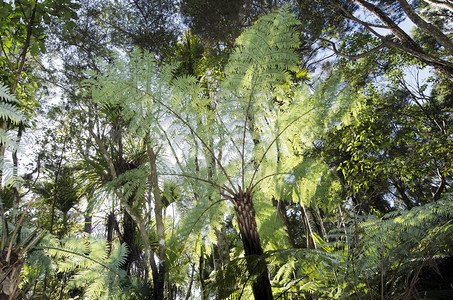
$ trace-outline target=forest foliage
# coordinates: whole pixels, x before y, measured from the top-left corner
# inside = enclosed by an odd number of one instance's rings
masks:
[[[453,66],[452,5],[448,0],[398,1],[334,0],[298,1],[210,0],[106,1],[15,0],[0,3],[0,124],[0,233],[0,299],[444,299],[452,299],[453,238],[452,145]]]

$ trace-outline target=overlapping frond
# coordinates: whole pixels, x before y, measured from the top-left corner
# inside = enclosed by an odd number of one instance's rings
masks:
[[[14,95],[10,94],[9,90],[7,86],[0,82],[0,119],[8,123],[15,125],[24,122],[24,117],[16,107],[15,104],[19,103],[19,102]],[[10,148],[16,149],[18,148],[18,144],[16,140],[10,136],[8,134],[4,129],[0,129],[0,143]]]
[[[288,71],[295,71],[298,63],[298,56],[294,50],[298,45],[298,37],[293,28],[299,23],[287,9],[282,9],[276,12],[266,15],[262,17],[252,26],[244,31],[236,41],[236,48],[230,57],[229,62],[225,70],[226,78],[223,84],[223,90],[241,95],[250,97],[252,93],[258,95],[263,92],[266,88],[272,90],[277,86],[288,82],[290,78]]]
[[[70,282],[66,288],[69,289],[73,288],[84,287],[85,291],[84,299],[108,299],[112,297],[116,299],[122,299],[123,295],[122,288],[120,282],[125,278],[126,274],[120,267],[126,260],[128,252],[126,246],[117,242],[109,244],[106,240],[80,237],[71,237],[59,241],[52,239],[49,240],[49,245],[44,245],[42,248],[47,250],[57,263],[57,272],[74,272]]]
[[[147,178],[149,171],[148,165],[142,165],[137,168],[132,169],[125,172],[121,174],[115,179],[109,182],[104,187],[113,191],[117,189],[122,190],[124,196],[127,200],[132,197],[135,199],[140,199],[144,196],[147,186]]]
[[[1,118],[10,122],[16,125],[22,122],[23,122],[23,116],[18,112],[16,108],[13,104],[9,103],[2,102],[1,104],[0,102],[0,118]]]

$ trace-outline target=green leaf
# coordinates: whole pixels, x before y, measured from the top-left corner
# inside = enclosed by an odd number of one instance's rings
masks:
[[[4,6],[3,7],[4,3],[2,3],[2,7],[0,7],[0,19],[5,19],[8,15],[9,17],[10,11],[6,6]]]

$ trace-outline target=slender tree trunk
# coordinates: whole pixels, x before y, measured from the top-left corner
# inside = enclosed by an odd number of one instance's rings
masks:
[[[217,273],[216,281],[221,283],[224,279],[223,271],[225,270],[225,267],[229,260],[229,251],[226,234],[226,225],[222,221],[220,229],[215,228],[214,231],[217,238],[217,244],[213,244],[213,254],[214,268]],[[228,295],[229,291],[229,287],[223,284],[218,284],[216,289],[217,295],[217,299],[226,299]]]
[[[202,242],[201,247],[201,251],[199,259],[199,277],[201,292],[201,300],[205,300],[207,299],[206,284],[204,274],[205,263],[204,252],[204,245]]]
[[[297,246],[295,242],[294,233],[291,227],[290,222],[288,218],[286,206],[285,202],[281,200],[276,200],[274,197],[272,200],[274,208],[276,205],[278,213],[283,220],[285,225],[288,236],[288,241],[291,247],[293,248],[297,248]]]
[[[14,150],[12,154],[13,164],[13,175],[17,177],[18,175],[19,162],[17,153],[17,149],[15,150]],[[21,198],[19,191],[16,187],[13,187],[14,199],[13,206],[15,211],[18,211]],[[20,144],[22,138],[23,130],[23,125],[19,125],[17,136],[17,143]]]
[[[34,21],[36,13],[37,7],[37,1],[35,1],[32,13],[28,21],[27,26],[27,34],[24,43],[22,51],[17,62],[18,63],[18,67],[15,73],[15,77],[11,87],[11,94],[16,94],[16,91],[20,78],[22,72],[26,61],[27,52],[30,45],[30,41],[33,29]],[[0,158],[3,158],[5,153],[5,145],[1,143],[0,148]],[[8,127],[7,121],[3,120],[1,128],[6,131]],[[3,177],[2,169],[0,171],[0,192],[1,190],[1,184]]]
[[[310,207],[306,207],[302,202],[301,205],[303,210],[304,218],[306,225],[305,233],[306,233],[307,244],[307,248],[316,249],[317,249],[316,241],[314,237],[314,234],[320,235],[317,226],[314,215],[311,208]]]
[[[192,287],[194,279],[195,265],[193,265],[192,268],[191,272],[189,285],[184,299],[187,300],[189,300],[192,292]]]
[[[154,204],[154,208],[156,227],[157,234],[158,240],[158,270],[157,277],[153,277],[154,285],[155,298],[159,300],[164,299],[165,291],[165,272],[166,250],[165,231],[165,227],[163,219],[163,209],[162,196],[158,186],[157,165],[156,166],[157,152],[151,146],[148,140],[148,136],[145,139],[150,166],[150,171],[148,180],[153,191]]]
[[[146,225],[145,220],[135,211],[132,208],[128,203],[123,194],[121,190],[118,189],[114,191],[119,200],[120,199],[121,204],[128,214],[130,215],[137,226],[144,245],[147,268],[152,270],[153,278],[157,278],[158,272],[158,268],[154,258],[154,251],[149,239],[148,229]],[[93,127],[94,129],[93,123],[87,128],[91,136],[95,141],[98,146],[100,151],[105,159],[108,165],[110,174],[114,180],[118,177],[117,172],[115,165],[104,144],[98,135],[94,133]]]
[[[253,194],[248,191],[243,192],[240,188],[238,195],[235,196],[233,200],[234,207],[236,214],[242,241],[244,246],[245,254],[247,263],[247,267],[250,274],[258,274],[258,277],[256,281],[252,283],[252,288],[254,296],[256,300],[264,300],[273,299],[272,291],[268,273],[267,265],[264,259],[260,257],[263,253],[255,219],[255,211],[252,200],[253,200]]]

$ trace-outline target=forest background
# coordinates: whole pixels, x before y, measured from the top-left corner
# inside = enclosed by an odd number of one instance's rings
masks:
[[[180,0],[118,0],[112,1],[2,0],[0,8],[0,125],[1,188],[0,299],[453,299],[453,196],[452,191],[453,3],[448,0],[274,0]]]

